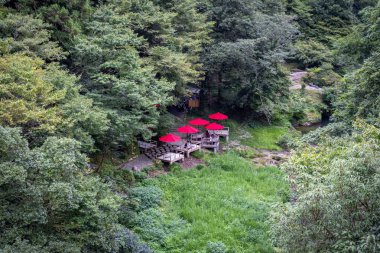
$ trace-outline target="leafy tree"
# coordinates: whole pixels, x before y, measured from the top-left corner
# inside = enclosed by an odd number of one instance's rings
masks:
[[[310,39],[306,41],[302,40],[297,41],[294,46],[295,48],[295,57],[298,62],[305,68],[315,67],[319,67],[322,63],[326,62],[330,62],[332,60],[332,56],[330,50],[323,44],[319,42]]]
[[[344,121],[349,121],[358,116],[365,118],[373,123],[377,124],[380,111],[379,104],[379,98],[378,89],[380,74],[379,70],[380,62],[379,58],[380,54],[380,38],[378,35],[380,11],[380,2],[376,7],[366,10],[365,15],[365,22],[357,27],[353,35],[349,36],[349,42],[343,46],[344,50],[354,63],[359,64],[364,61],[362,65],[351,73],[346,76],[344,85],[339,91],[336,103],[336,116]],[[358,47],[360,49],[355,51]]]
[[[0,57],[0,94],[2,98],[0,102],[0,121],[3,126],[21,127],[24,133],[33,146],[40,144],[46,137],[51,135],[71,137],[81,141],[83,150],[90,151],[94,148],[94,143],[101,138],[109,126],[109,122],[104,112],[93,105],[93,101],[80,95],[79,88],[76,84],[77,78],[63,70],[56,64],[45,65],[41,59],[36,58],[32,58],[23,54],[13,54]]]
[[[203,46],[210,41],[209,35],[212,23],[207,21],[207,15],[198,10],[199,3],[193,0],[179,1],[139,1],[131,0],[126,2],[127,8],[122,8],[121,13],[125,13],[129,18],[130,25],[133,31],[144,38],[143,46],[137,49],[142,52],[145,64],[152,66],[158,77],[167,79],[167,80],[176,84],[176,95],[182,95],[186,93],[185,87],[189,84],[197,84],[202,77],[203,73],[200,62],[200,55],[203,50]]]
[[[66,138],[60,139],[54,137],[48,138],[41,147],[29,149],[27,141],[20,136],[20,130],[0,127],[0,186],[1,192],[0,211],[0,252],[7,252],[147,252],[151,252],[148,248],[139,244],[137,238],[118,222],[119,213],[122,201],[120,197],[110,191],[109,186],[105,184],[97,177],[87,173],[86,168],[86,157],[80,153],[80,146],[78,142]]]
[[[64,59],[66,55],[60,47],[59,47],[57,42],[51,40],[51,31],[49,30],[50,26],[42,21],[29,15],[13,14],[8,14],[2,21],[0,24],[0,33],[1,39],[0,44],[2,44],[4,49],[1,51],[4,53],[25,52],[24,53],[31,56],[36,56],[44,60],[51,61],[55,61]]]
[[[148,138],[153,134],[150,129],[156,125],[159,114],[156,104],[164,106],[170,102],[172,98],[168,95],[175,85],[163,79],[155,79],[155,72],[148,66],[144,67],[136,49],[142,45],[142,40],[128,27],[130,23],[128,17],[119,13],[120,9],[115,5],[110,4],[99,7],[90,20],[86,25],[86,35],[77,37],[73,53],[76,70],[81,73],[84,91],[92,98],[97,106],[101,106],[107,113],[107,117],[110,121],[111,126],[102,140],[102,147],[106,149],[120,146],[133,141],[135,136],[141,134]]]
[[[344,138],[334,138],[328,137],[321,141],[318,146],[312,147],[308,145],[301,149],[283,168],[292,175],[292,181],[297,187],[297,198],[295,202],[276,208],[271,221],[273,240],[276,245],[282,248],[287,252],[376,252],[380,250],[379,214],[380,206],[379,192],[380,188],[379,157],[379,139],[380,133],[379,129],[359,121],[356,125],[354,136]]]
[[[291,17],[284,14],[283,6],[280,2],[266,1],[250,1],[242,0],[220,1],[211,1],[211,18],[216,23],[212,34],[217,43],[208,48],[204,57],[204,61],[207,72],[207,77],[205,85],[210,95],[216,94],[219,105],[223,104],[230,108],[243,109],[249,114],[255,113],[270,120],[284,101],[288,92],[288,80],[284,71],[279,65],[288,55],[290,42],[296,37],[297,31],[292,24]]]
[[[54,132],[59,124],[62,122],[57,105],[63,101],[69,89],[74,87],[55,87],[54,84],[46,80],[47,75],[47,71],[42,68],[43,60],[32,58],[19,54],[5,56],[0,58],[0,90],[2,99],[0,103],[0,120],[2,125],[23,127],[24,131],[28,134],[35,130],[45,132]]]
[[[215,47],[213,47],[207,57],[206,62],[210,75],[217,74],[219,79],[217,80],[219,86],[218,91],[218,98],[227,106],[231,106],[236,109],[245,109],[249,112],[254,112],[270,120],[275,112],[279,110],[281,103],[286,101],[289,82],[285,73],[278,64],[281,60],[281,56],[275,54],[270,47],[267,39],[259,39],[255,40],[240,40],[236,42],[220,43]]]
[[[15,9],[19,12],[22,12],[28,14],[36,14],[42,17],[45,22],[53,26],[52,38],[57,41],[67,50],[72,46],[73,37],[81,33],[83,23],[93,11],[92,5],[97,3],[97,1],[86,0],[82,1],[72,0],[57,0],[53,1],[51,0],[41,1],[17,0],[13,1],[8,0],[4,0],[4,6]]]

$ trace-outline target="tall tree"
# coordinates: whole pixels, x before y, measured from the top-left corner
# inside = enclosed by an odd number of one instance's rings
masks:
[[[228,107],[238,109],[244,109],[250,114],[255,113],[269,120],[273,117],[280,105],[286,98],[288,91],[288,79],[279,64],[284,60],[288,53],[290,44],[298,33],[293,25],[291,17],[284,14],[284,7],[281,2],[265,1],[252,1],[240,0],[220,1],[211,1],[211,17],[215,24],[213,33],[216,43],[207,49],[204,59],[208,77],[205,84],[211,94],[216,89],[217,100]]]
[[[98,8],[85,27],[85,35],[76,37],[73,55],[76,71],[81,74],[84,90],[96,103],[107,111],[108,118],[111,122],[111,126],[107,133],[107,137],[103,139],[103,147],[108,148],[112,146],[117,147],[133,141],[135,136],[141,134],[148,138],[152,135],[151,128],[156,126],[159,115],[156,104],[164,106],[172,100],[168,93],[174,88],[174,84],[163,78],[155,79],[156,74],[151,67],[143,65],[136,48],[142,46],[142,39],[135,34],[129,27],[131,22],[128,17],[120,12],[120,7],[109,3]]]

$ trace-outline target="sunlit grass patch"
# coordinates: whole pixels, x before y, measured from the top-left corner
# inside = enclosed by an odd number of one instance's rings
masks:
[[[155,252],[205,252],[208,242],[222,242],[232,252],[273,252],[268,236],[268,227],[266,223],[271,204],[284,201],[287,199],[289,189],[282,172],[276,168],[271,167],[259,168],[253,167],[250,162],[233,153],[206,157],[207,166],[200,170],[195,169],[171,174],[150,180],[148,184],[160,187],[164,193],[164,199],[161,211],[165,217],[176,220],[184,220],[187,225],[169,235],[163,245],[154,244]]]
[[[248,130],[251,135],[250,137],[242,140],[242,144],[255,148],[274,150],[282,150],[282,148],[277,144],[283,135],[287,133],[289,128],[285,127],[275,126],[263,126],[261,127],[256,127],[248,129]]]

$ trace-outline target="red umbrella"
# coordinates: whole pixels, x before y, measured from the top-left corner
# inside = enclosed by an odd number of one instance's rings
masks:
[[[209,130],[223,130],[224,128],[225,127],[217,123],[212,123],[208,125],[205,127],[205,128]]]
[[[181,141],[181,137],[178,136],[173,134],[168,134],[166,135],[161,137],[158,139],[162,142],[166,142],[168,143]]]
[[[191,134],[196,133],[199,131],[191,126],[186,125],[186,126],[179,127],[177,130],[178,132],[182,133]]]
[[[209,118],[215,120],[224,120],[228,119],[228,116],[219,112],[209,115]]]
[[[201,118],[198,118],[194,119],[190,121],[189,120],[189,124],[197,126],[201,126],[208,125],[210,122]]]

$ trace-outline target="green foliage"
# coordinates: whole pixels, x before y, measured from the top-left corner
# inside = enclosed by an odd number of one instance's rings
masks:
[[[33,129],[39,130],[45,132],[54,132],[62,120],[57,104],[62,103],[65,98],[66,94],[71,87],[55,87],[54,83],[47,81],[47,71],[42,68],[43,61],[18,54],[13,55],[7,55],[0,58],[0,90],[2,99],[0,103],[0,121],[2,125],[15,126],[19,126],[23,127],[25,132],[29,132]]]
[[[152,227],[159,227],[167,223],[166,216],[173,220],[183,220],[177,230],[168,231],[163,244],[158,244],[149,240],[147,242],[154,248],[155,252],[201,252],[209,250],[215,250],[209,252],[224,252],[219,250],[231,249],[240,252],[275,252],[268,243],[267,226],[266,222],[268,211],[272,203],[284,201],[287,197],[288,187],[284,181],[284,174],[275,168],[253,168],[250,162],[232,153],[228,153],[209,158],[207,168],[200,170],[184,170],[179,173],[167,175],[147,181],[144,184],[158,186],[164,191],[164,197],[161,208],[161,218],[157,217],[145,222],[149,224],[157,224]]]
[[[293,149],[297,148],[300,144],[301,135],[302,135],[299,131],[293,130],[285,134],[279,139],[278,144],[280,146],[285,149],[290,150],[288,149]]]
[[[248,148],[237,148],[233,150],[235,151],[233,152],[235,152],[240,156],[244,158],[249,159],[255,158],[258,154],[254,149]]]
[[[76,85],[77,78],[63,70],[56,64],[45,65],[41,59],[37,58],[32,58],[23,54],[11,54],[0,57],[0,92],[2,99],[0,103],[0,121],[2,125],[21,128],[33,145],[40,144],[48,135],[56,135],[74,138],[78,140],[83,144],[82,148],[86,151],[92,151],[95,140],[104,134],[108,127],[108,121],[104,112],[93,106],[92,100],[79,95],[78,87]]]
[[[226,253],[227,251],[227,249],[223,242],[208,242],[207,244],[207,248],[206,252],[209,253]]]
[[[22,52],[31,56],[36,56],[44,60],[51,61],[63,60],[67,54],[60,48],[57,42],[51,40],[51,31],[49,30],[50,26],[41,20],[29,15],[12,14],[8,14],[2,21],[0,24],[0,34],[1,38],[0,43],[4,44],[4,48],[0,52],[1,53],[7,53]]]
[[[173,84],[164,80],[156,80],[150,68],[142,67],[137,50],[133,48],[141,44],[141,40],[125,25],[129,23],[127,18],[120,13],[116,6],[109,5],[99,7],[92,17],[90,22],[86,24],[86,35],[77,37],[77,42],[74,49],[75,63],[79,69],[83,72],[82,79],[87,83],[85,87],[89,96],[93,98],[95,103],[105,109],[112,126],[107,133],[107,138],[103,138],[102,145],[103,149],[120,146],[131,143],[137,135],[141,134],[148,139],[152,134],[150,128],[156,126],[159,113],[154,105],[159,104],[164,105],[171,101],[168,92],[173,88]]]
[[[298,16],[298,21],[302,33],[308,38],[312,38],[321,42],[330,44],[334,40],[334,36],[342,36],[347,35],[350,31],[350,26],[353,24],[355,17],[353,10],[354,0],[312,0],[308,1],[294,0],[288,0],[288,10],[290,14],[294,14]]]
[[[277,207],[271,218],[273,242],[287,252],[377,252],[380,248],[379,230],[378,229],[380,201],[378,193],[380,189],[379,160],[379,139],[380,133],[379,129],[360,121],[356,123],[355,132],[352,137],[340,138],[327,138],[321,141],[317,147],[305,146],[282,168],[291,174],[297,189],[297,202]]]
[[[181,171],[182,169],[181,165],[178,164],[178,163],[174,163],[169,166],[169,171],[175,173],[177,173]]]
[[[290,17],[284,14],[281,3],[238,0],[233,1],[211,1],[211,18],[217,23],[212,34],[217,42],[207,49],[204,58],[204,62],[207,72],[206,88],[211,92],[216,94],[218,104],[234,109],[245,110],[249,114],[255,113],[259,116],[266,118],[269,122],[273,115],[281,106],[286,101],[289,83],[285,72],[279,65],[288,55],[290,44],[296,35],[297,31],[293,25]]]
[[[162,196],[162,192],[159,188],[152,186],[148,187],[140,187],[132,188],[130,192],[130,197],[134,203],[136,201],[135,208],[138,212],[139,211],[151,208],[156,207],[160,204]]]
[[[194,151],[196,152],[192,152],[191,155],[196,158],[199,159],[203,159],[205,157],[205,153],[202,151]]]
[[[324,127],[319,128],[307,134],[302,137],[301,141],[310,144],[316,144],[318,143],[322,140],[326,138],[331,138],[342,137],[348,135],[350,135],[352,131],[351,126],[343,122],[334,122],[336,123],[331,123]]]
[[[55,41],[59,41],[67,50],[71,46],[73,37],[81,32],[83,21],[85,21],[93,10],[92,6],[95,2],[89,0],[79,1],[75,0],[41,1],[15,0],[14,1],[4,0],[6,7],[14,8],[19,12],[31,14],[39,16],[47,23],[53,27],[53,31],[52,36]]]
[[[331,61],[331,53],[327,47],[323,44],[319,42],[312,39],[311,39],[304,41],[305,40],[300,40],[296,42],[294,46],[295,48],[295,57],[298,62],[304,67],[302,68],[316,67],[321,66],[323,62],[327,62]]]
[[[331,64],[327,63],[323,63],[320,67],[314,68],[310,70],[308,74],[304,78],[304,82],[308,84],[314,84],[320,87],[329,87],[338,86],[341,82],[342,78],[339,74],[335,72],[333,67]]]
[[[143,49],[145,55],[144,60],[145,64],[152,66],[154,70],[160,78],[164,78],[176,84],[176,93],[184,96],[186,85],[190,83],[197,84],[203,74],[200,62],[200,55],[203,51],[203,46],[210,42],[209,34],[212,23],[207,21],[207,15],[199,11],[199,2],[191,0],[179,1],[145,1],[144,5],[140,1],[132,0],[127,2],[127,7],[123,11],[127,13],[133,30],[145,39]]]
[[[121,198],[110,191],[108,185],[104,184],[99,178],[86,172],[86,157],[80,153],[80,146],[78,142],[68,139],[48,138],[41,147],[29,149],[26,141],[22,139],[18,130],[0,127],[0,147],[1,153],[0,170],[1,208],[0,225],[1,235],[0,244],[0,251],[11,252],[77,252],[99,250],[103,252],[112,252],[116,250],[121,250],[128,245],[128,240],[133,240],[127,233],[127,229],[118,223],[118,218]],[[136,243],[136,238],[130,243]],[[120,240],[114,241],[117,236]]]

